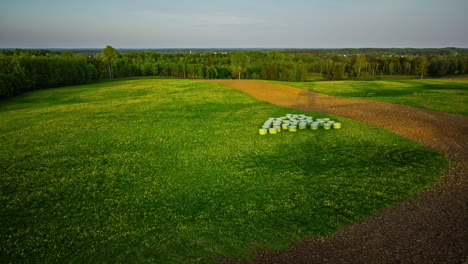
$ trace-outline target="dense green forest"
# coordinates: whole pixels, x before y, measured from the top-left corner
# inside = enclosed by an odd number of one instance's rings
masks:
[[[366,80],[376,79],[381,75],[416,75],[423,79],[425,76],[438,77],[468,73],[468,55],[465,49],[450,48],[440,49],[349,49],[327,50],[232,50],[220,52],[206,50],[193,52],[170,52],[164,53],[153,51],[130,51],[122,52],[108,46],[98,53],[73,52],[66,50],[0,50],[0,98],[5,99],[25,92],[39,89],[88,83],[103,79],[108,79],[143,76],[157,76],[198,79],[257,79],[291,81],[299,82],[308,80],[309,72],[322,75],[324,80],[341,80],[345,79]]]

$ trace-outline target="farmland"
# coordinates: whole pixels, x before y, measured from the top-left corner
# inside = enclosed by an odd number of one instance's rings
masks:
[[[382,101],[386,102],[406,105],[464,115],[468,115],[468,81],[464,80],[452,80],[434,79],[432,80],[409,80],[387,81],[341,81],[319,82],[277,82],[295,87],[329,95],[340,97]]]
[[[116,262],[139,263],[147,262],[164,263],[211,262],[220,258],[248,258],[257,248],[284,249],[292,240],[312,236],[324,236],[340,227],[351,224],[427,187],[448,168],[448,160],[442,153],[428,150],[425,146],[377,127],[342,117],[312,112],[301,112],[258,101],[240,92],[218,84],[185,80],[142,80],[125,80],[31,92],[0,104],[1,175],[0,258],[8,262],[36,261],[43,263],[85,262],[94,263]],[[283,116],[288,113],[331,118],[343,124],[342,130],[322,130],[262,136],[258,135],[258,127],[269,117]],[[289,83],[291,85],[314,90],[313,83]]]
[[[29,91],[62,86],[85,84],[107,79],[135,77],[162,77],[200,79],[257,79],[295,82],[317,80],[352,80],[407,79],[450,76],[463,76],[468,74],[468,56],[465,49],[415,50],[395,50],[389,53],[400,51],[402,55],[411,52],[418,54],[410,56],[403,55],[395,56],[387,56],[382,53],[376,57],[375,53],[384,51],[362,49],[348,50],[338,50],[315,53],[290,53],[286,51],[280,52],[275,50],[261,51],[262,50],[220,52],[182,53],[159,53],[155,51],[137,51],[122,53],[110,46],[106,46],[102,51],[88,56],[71,52],[67,50],[54,51],[48,50],[0,50],[0,101]],[[347,54],[336,55],[342,51]]]

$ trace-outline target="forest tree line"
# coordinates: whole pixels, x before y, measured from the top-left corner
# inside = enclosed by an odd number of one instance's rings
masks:
[[[389,56],[357,54],[348,56],[332,54],[328,56],[317,56],[275,51],[240,51],[229,53],[205,53],[201,54],[181,53],[159,53],[154,51],[121,53],[109,45],[96,55],[87,55],[72,53],[68,51],[56,52],[44,50],[0,50],[0,98],[4,99],[32,90],[89,83],[104,79],[108,79],[145,76],[159,76],[179,78],[202,79],[256,79],[290,81],[296,82],[307,81],[309,73],[321,74],[324,80],[343,80],[347,79],[362,80],[369,80],[376,79],[380,75],[418,75],[421,79],[425,76],[438,77],[464,74],[468,74],[468,54],[450,55]]]

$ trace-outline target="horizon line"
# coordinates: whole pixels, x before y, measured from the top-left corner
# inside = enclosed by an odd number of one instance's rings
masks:
[[[307,50],[333,49],[398,49],[444,49],[451,48],[464,49],[468,49],[467,47],[446,46],[448,47],[356,47],[326,48],[322,47],[320,48],[316,48],[300,47],[302,48],[294,47],[196,47],[198,48],[190,47],[180,47],[148,48],[150,47],[144,48],[120,47],[113,47],[118,50],[126,49],[139,50],[155,50],[159,49],[163,50],[166,49],[185,50],[216,49],[231,49],[235,50],[252,49],[267,49],[272,50],[276,49]],[[97,49],[104,49],[105,47],[50,47],[25,47],[21,48],[13,47],[0,47],[1,50],[10,49],[36,49],[51,50],[55,49],[64,50],[76,50]]]

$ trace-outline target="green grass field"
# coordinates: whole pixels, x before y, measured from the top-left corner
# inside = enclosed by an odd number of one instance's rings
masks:
[[[419,79],[421,75],[376,75],[374,80],[402,80]],[[307,74],[306,81],[324,81],[324,75],[320,73],[308,72]],[[427,76],[424,78],[428,78]]]
[[[383,75],[379,75],[375,76],[375,80],[388,80],[386,81],[395,80],[407,80],[416,79],[420,79],[420,75],[387,75],[381,74]],[[427,79],[428,77],[426,76],[423,78]]]
[[[338,81],[316,82],[275,82],[295,87],[317,92],[334,96],[343,97],[382,101],[436,110],[464,115],[468,115],[468,81],[458,80],[452,80],[433,79],[429,80],[367,81]]]
[[[292,240],[312,236],[321,236],[376,212],[430,185],[449,166],[446,157],[419,144],[382,129],[341,117],[282,108],[258,101],[236,90],[212,83],[183,80],[157,80],[145,79],[118,81],[32,92],[0,104],[0,200],[0,259],[5,263],[168,263],[213,262],[214,258],[247,258],[258,248],[277,250],[285,248]],[[316,117],[330,117],[344,125],[341,130],[311,130],[262,136],[258,135],[258,129],[267,118],[283,116],[288,113],[302,113]]]

